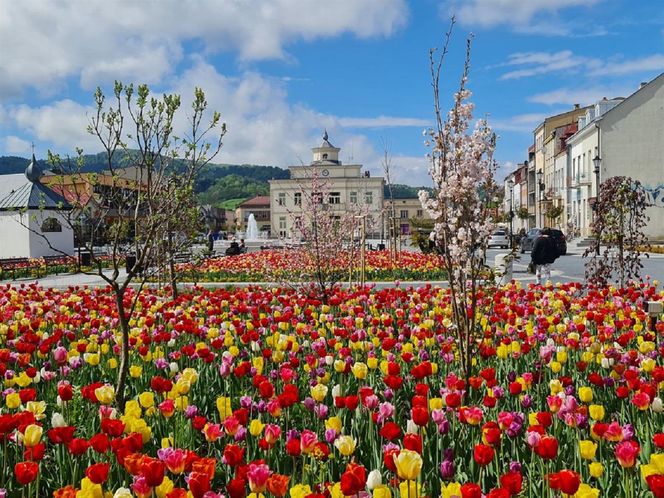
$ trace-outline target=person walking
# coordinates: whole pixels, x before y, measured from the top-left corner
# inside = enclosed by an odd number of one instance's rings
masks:
[[[544,283],[551,278],[551,265],[559,256],[558,250],[554,241],[551,236],[551,230],[548,228],[543,228],[539,236],[535,241],[531,253],[531,257],[536,269],[536,283],[539,285]]]

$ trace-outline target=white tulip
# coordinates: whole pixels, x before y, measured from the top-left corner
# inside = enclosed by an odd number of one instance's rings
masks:
[[[661,413],[664,409],[663,403],[661,398],[657,397],[655,397],[652,402],[651,407],[652,411],[656,413]]]
[[[56,412],[55,411],[52,415],[51,422],[51,426],[54,428],[67,426],[67,424],[64,419],[64,418],[60,413]]]
[[[367,489],[372,490],[382,485],[382,478],[381,474],[379,470],[375,469],[370,472],[367,478]]]

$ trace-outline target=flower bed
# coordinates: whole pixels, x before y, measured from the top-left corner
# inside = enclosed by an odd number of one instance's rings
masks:
[[[449,294],[437,288],[338,291],[327,305],[285,289],[197,290],[174,301],[154,290],[141,294],[132,324],[129,400],[123,413],[113,407],[119,332],[112,294],[100,289],[50,290],[33,286],[0,288],[0,371],[5,379],[0,412],[0,486],[11,496],[99,497],[200,497],[289,496],[293,498],[359,496],[445,497],[572,496],[579,498],[600,496],[662,496],[664,473],[664,442],[661,391],[664,381],[662,323],[658,332],[648,330],[642,300],[664,299],[654,286],[624,289],[585,289],[576,283],[548,289],[522,288],[516,285],[481,298],[483,338],[476,357],[475,372],[467,384],[459,373],[450,328]]]
[[[199,282],[249,282],[290,280],[310,276],[314,273],[314,266],[307,258],[305,253],[295,250],[268,250],[259,252],[254,252],[231,257],[214,258],[206,260],[197,266],[191,263],[179,265],[178,269],[182,274],[184,280]],[[430,280],[445,279],[441,257],[435,255],[425,255],[417,252],[407,251],[400,252],[398,262],[393,262],[388,251],[367,251],[366,256],[366,278],[370,281],[419,280]],[[346,259],[335,264],[339,268],[340,280],[348,279],[348,263]],[[352,258],[353,262],[352,268],[357,278],[359,271],[359,254],[346,254],[344,258]]]

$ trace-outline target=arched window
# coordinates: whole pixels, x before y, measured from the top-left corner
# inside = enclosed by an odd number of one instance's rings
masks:
[[[44,220],[41,229],[42,233],[57,232],[62,232],[62,226],[60,222],[55,218],[48,218]]]
[[[325,152],[322,156],[322,157],[324,160],[328,158],[328,154],[326,153]]]

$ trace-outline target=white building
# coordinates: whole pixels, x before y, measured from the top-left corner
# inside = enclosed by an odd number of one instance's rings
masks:
[[[0,175],[0,259],[11,258],[37,258],[47,256],[74,255],[74,233],[65,215],[71,208],[64,198],[40,182],[43,173],[34,156],[24,174]]]
[[[637,91],[626,99],[602,99],[579,120],[579,131],[568,140],[568,171],[570,176],[568,202],[570,217],[583,236],[592,236],[591,225],[593,217],[592,207],[597,195],[597,176],[594,171],[593,159],[600,157],[599,183],[613,176],[625,176],[640,181],[649,196],[650,206],[645,213],[651,218],[644,231],[651,241],[664,241],[664,73],[648,83],[643,83]]]
[[[282,238],[292,238],[298,236],[293,229],[296,221],[298,211],[302,209],[302,194],[311,191],[312,178],[322,186],[327,194],[327,207],[340,215],[350,212],[362,212],[367,214],[367,238],[380,238],[382,227],[384,181],[382,177],[371,177],[368,171],[362,172],[361,164],[352,164],[344,165],[339,159],[340,148],[335,147],[329,142],[327,132],[325,132],[321,145],[312,149],[313,159],[310,165],[289,166],[290,179],[270,181],[270,213],[272,227],[271,236]]]

